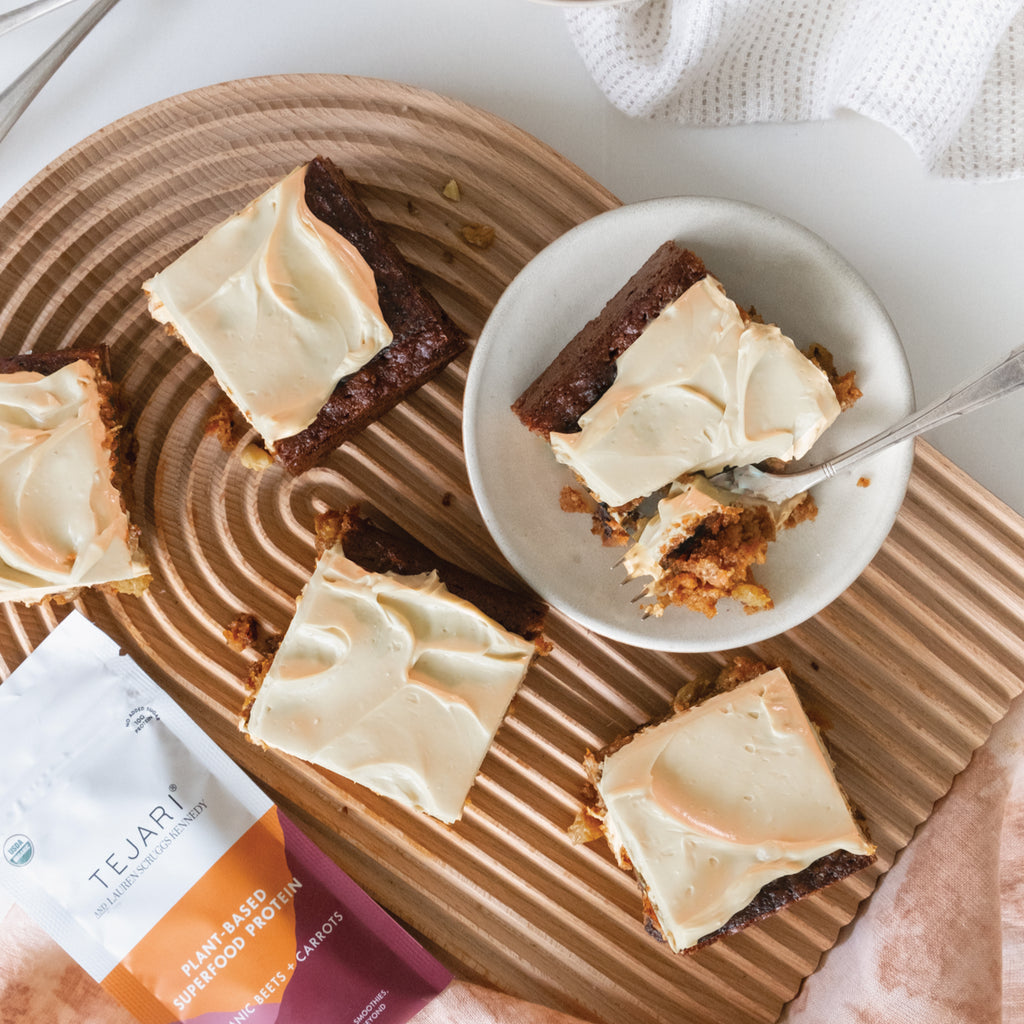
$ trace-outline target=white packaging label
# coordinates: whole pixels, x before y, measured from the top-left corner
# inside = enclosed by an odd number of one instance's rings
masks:
[[[189,748],[166,739],[185,718],[175,704],[126,658],[118,658],[116,645],[77,613],[61,624],[59,643],[48,637],[35,652],[25,683],[43,674],[52,684],[24,687],[18,670],[0,688],[0,748],[14,756],[0,779],[0,837],[3,843],[0,877],[22,904],[43,900],[46,913],[74,918],[84,943],[74,954],[95,979],[103,979],[218,858],[273,805],[210,740],[205,759],[182,755]],[[45,772],[38,772],[33,756],[42,744],[60,752]],[[245,784],[229,791],[225,779],[239,776]],[[55,709],[53,690],[59,686],[59,700],[73,706]],[[117,675],[106,662],[110,657],[121,662]],[[192,827],[205,815],[204,829]]]

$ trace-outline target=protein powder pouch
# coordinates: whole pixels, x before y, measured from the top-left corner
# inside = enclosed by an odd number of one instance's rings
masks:
[[[77,612],[72,612],[0,687],[0,880],[18,903],[106,989],[145,1024],[200,1020],[205,1024],[322,1024],[403,1024],[447,985],[451,975],[308,839],[179,706],[104,634]]]

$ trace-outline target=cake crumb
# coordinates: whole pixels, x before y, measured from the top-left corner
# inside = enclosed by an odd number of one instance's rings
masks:
[[[450,507],[453,503],[455,499],[455,495],[450,491],[446,491],[441,498],[441,505],[446,508]]]
[[[606,507],[601,504],[592,516],[591,534],[600,538],[603,547],[618,547],[628,545],[631,539],[629,534],[622,524],[611,517]]]
[[[259,631],[257,621],[252,613],[241,613],[223,630],[223,634],[230,648],[235,651],[241,652],[255,646],[258,640]]]
[[[215,438],[220,444],[224,451],[229,452],[234,450],[238,442],[237,428],[234,419],[234,405],[227,396],[221,396],[206,422],[203,436]]]
[[[461,199],[461,191],[457,181],[452,177],[444,186],[441,191],[443,196],[453,202],[459,202]]]
[[[559,506],[562,511],[568,513],[591,513],[593,509],[593,504],[584,493],[567,484],[561,489],[559,497]]]
[[[857,387],[855,371],[850,371],[844,374],[839,374],[835,366],[834,359],[830,351],[820,344],[815,344],[804,354],[826,374],[834,391],[841,410],[845,411],[852,407],[863,395],[862,391]]]
[[[252,651],[258,656],[256,664],[250,668],[249,677],[254,678],[266,669],[266,664],[279,646],[282,638],[282,634],[263,633],[254,614],[247,612],[238,614],[222,632],[229,647],[238,652]]]
[[[489,248],[493,244],[495,237],[495,230],[492,226],[480,223],[471,222],[463,225],[460,232],[464,240],[471,245],[483,249]]]
[[[855,384],[855,371],[850,371],[838,377],[833,383],[833,386],[841,409],[845,411],[849,409],[863,396],[863,392]]]
[[[734,588],[729,595],[743,606],[744,614],[751,614],[773,608],[774,604],[767,589],[762,586],[751,583],[744,583]]]
[[[871,484],[871,478],[861,476],[857,481],[857,486],[863,488],[869,487]]]
[[[568,830],[569,841],[574,845],[582,845],[596,840],[604,836],[600,818],[588,807],[583,807],[577,813]]]
[[[792,512],[782,525],[781,528],[785,530],[791,529],[801,523],[815,520],[818,513],[818,508],[812,495],[808,493]]]
[[[245,468],[261,472],[266,469],[271,465],[273,460],[271,456],[267,451],[257,444],[251,443],[244,448],[240,457],[240,461]]]

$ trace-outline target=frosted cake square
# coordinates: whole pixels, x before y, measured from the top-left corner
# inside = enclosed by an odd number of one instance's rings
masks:
[[[801,458],[858,394],[852,374],[836,374],[829,353],[817,345],[806,355],[777,326],[738,306],[695,254],[671,241],[664,243],[607,303],[565,346],[511,406],[524,425],[547,440],[555,458],[571,470],[587,500],[563,492],[562,508],[591,511],[597,532],[607,544],[629,545],[626,565],[630,578],[650,577],[642,595],[644,615],[661,615],[669,605],[680,605],[713,616],[722,597],[734,598],[748,613],[772,607],[771,594],[754,579],[753,567],[764,562],[778,531],[815,517],[816,507],[808,494],[782,508],[709,487],[706,479],[728,466],[783,463]]]
[[[466,337],[422,284],[385,229],[369,212],[345,174],[326,158],[318,157],[295,169],[236,214],[223,221],[143,285],[152,315],[209,365],[218,384],[261,438],[271,455],[294,474],[306,470],[437,374],[466,347]]]
[[[740,660],[697,695],[680,695],[672,714],[625,737],[585,763],[595,799],[577,824],[578,836],[587,839],[603,833],[620,867],[633,871],[642,892],[647,926],[675,951],[694,951],[874,862],[875,850],[835,777],[831,758],[783,670]]]
[[[294,616],[276,652],[260,666],[253,679],[255,691],[246,709],[244,728],[253,741],[310,761],[387,797],[449,823],[459,820],[471,787],[511,701],[539,648],[545,608],[539,602],[506,590],[438,558],[413,539],[392,534],[352,510],[319,516],[317,526],[320,552],[315,569],[300,598]]]
[[[84,589],[97,588],[108,592],[139,594],[151,581],[149,566],[139,544],[139,530],[130,517],[127,504],[128,440],[109,374],[109,358],[105,346],[27,354],[0,359],[0,601],[31,604],[46,600],[70,601]]]

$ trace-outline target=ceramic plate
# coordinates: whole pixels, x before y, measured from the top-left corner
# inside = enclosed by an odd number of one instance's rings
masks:
[[[740,647],[779,634],[816,614],[851,584],[873,558],[891,528],[907,485],[913,455],[909,442],[864,462],[857,472],[816,487],[818,519],[782,534],[755,577],[769,588],[776,607],[750,616],[733,602],[722,601],[714,619],[677,607],[645,620],[632,600],[643,586],[616,567],[622,548],[605,548],[591,535],[589,516],[561,512],[558,492],[574,479],[568,469],[556,463],[546,442],[526,430],[510,410],[511,403],[662,242],[670,238],[698,253],[734,300],[780,326],[802,350],[817,341],[833,352],[839,370],[855,369],[864,397],[826,433],[805,462],[829,458],[892,423],[912,409],[913,395],[908,367],[897,332],[877,298],[850,265],[815,234],[782,217],[746,204],[713,198],[667,198],[626,206],[595,217],[560,237],[525,266],[498,301],[480,337],[469,372],[464,407],[464,438],[471,485],[489,530],[514,568],[546,601],[585,627],[614,640],[665,651],[712,651]]]

